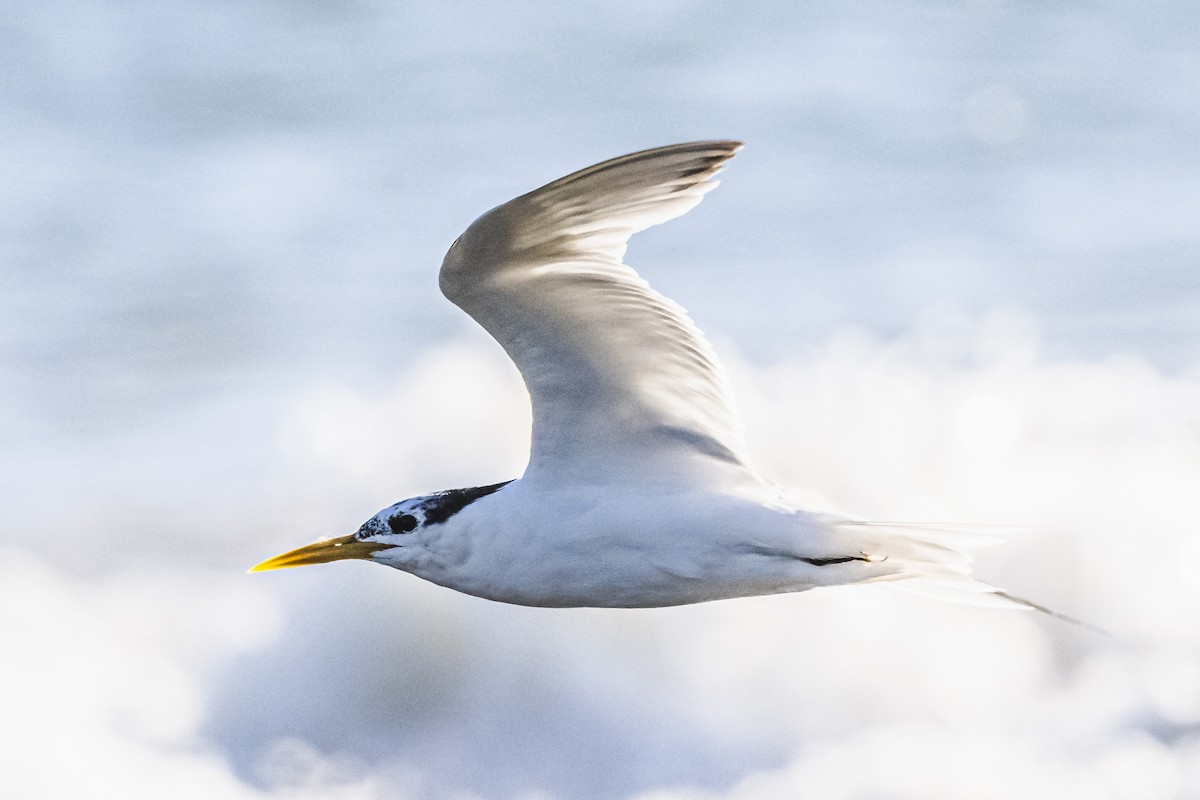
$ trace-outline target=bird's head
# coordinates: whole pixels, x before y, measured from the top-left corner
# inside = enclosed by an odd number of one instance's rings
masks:
[[[259,572],[347,559],[381,560],[393,566],[402,559],[393,554],[386,558],[377,558],[375,554],[398,548],[417,548],[423,540],[419,533],[426,523],[427,504],[429,500],[427,496],[407,499],[382,510],[366,521],[354,534],[321,540],[268,559],[251,568],[249,572]]]
[[[411,569],[438,535],[445,532],[443,525],[469,505],[500,490],[511,482],[507,481],[493,485],[450,490],[407,499],[382,510],[364,523],[354,534],[322,540],[271,558],[251,568],[251,573],[346,559],[361,559],[378,561],[400,569]]]

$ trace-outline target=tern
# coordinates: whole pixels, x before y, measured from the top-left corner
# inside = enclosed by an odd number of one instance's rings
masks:
[[[742,146],[738,141],[701,141],[635,152],[583,169],[498,206],[475,220],[448,250],[440,270],[441,291],[494,337],[520,369],[533,409],[530,457],[524,474],[515,480],[412,497],[381,510],[350,535],[323,540],[265,560],[253,572],[348,559],[375,561],[460,592],[505,603],[545,607],[662,607],[839,585],[877,583],[965,602],[1049,611],[972,577],[970,549],[994,538],[989,532],[960,526],[872,522],[799,508],[752,467],[722,367],[706,339],[682,307],[657,292],[623,260],[630,235],[681,216],[719,184],[714,178]]]

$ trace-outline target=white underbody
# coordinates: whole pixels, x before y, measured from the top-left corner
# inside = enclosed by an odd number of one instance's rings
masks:
[[[829,526],[823,517],[744,496],[700,490],[622,487],[619,491],[587,487],[540,489],[518,480],[496,493],[476,501],[446,522],[422,529],[420,548],[400,546],[375,553],[372,558],[449,588],[488,599],[521,605],[559,607],[660,607],[747,596],[801,591],[821,585],[862,582],[895,570],[882,564],[859,561],[819,566],[801,560],[860,555],[852,541]]]

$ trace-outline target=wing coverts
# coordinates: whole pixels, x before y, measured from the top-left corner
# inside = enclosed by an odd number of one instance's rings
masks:
[[[718,184],[713,178],[742,145],[731,140],[674,145],[627,155],[576,172],[493,209],[472,223],[446,255],[439,278],[443,293],[476,320],[503,346],[522,374],[533,403],[532,451],[526,479],[549,471],[557,482],[613,482],[620,474],[632,481],[728,482],[733,472],[749,478],[740,423],[730,403],[724,374],[707,340],[679,305],[655,292],[623,259],[630,235],[686,213]]]

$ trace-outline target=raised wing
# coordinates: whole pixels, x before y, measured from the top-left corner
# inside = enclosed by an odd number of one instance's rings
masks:
[[[532,449],[526,481],[544,476],[560,483],[728,482],[754,478],[745,460],[742,427],[730,403],[723,373],[709,344],[681,307],[653,290],[623,259],[630,235],[686,213],[718,184],[713,178],[742,145],[730,140],[674,145],[630,154],[581,170],[499,206],[476,220],[448,251],[439,276],[443,293],[482,325],[501,344],[520,370],[533,401]]]

